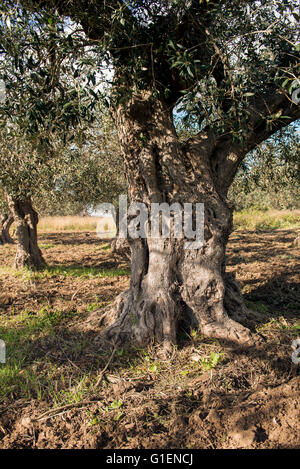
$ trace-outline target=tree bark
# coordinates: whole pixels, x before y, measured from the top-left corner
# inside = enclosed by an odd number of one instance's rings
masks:
[[[119,207],[116,210],[116,219],[115,221],[117,230],[116,234],[116,238],[112,241],[111,245],[112,251],[113,254],[117,254],[125,259],[125,260],[130,261],[131,259],[131,249],[127,239],[119,237],[120,233],[119,227],[120,223]]]
[[[4,245],[5,244],[13,244],[14,242],[9,233],[10,228],[14,220],[12,216],[7,214],[5,214],[0,216],[0,244]]]
[[[240,291],[234,279],[226,274],[225,249],[232,227],[232,207],[226,197],[220,191],[211,166],[211,156],[215,145],[214,136],[205,134],[185,146],[180,143],[176,134],[171,113],[162,102],[154,101],[149,94],[140,98],[133,98],[126,108],[120,106],[114,111],[121,148],[123,153],[131,202],[142,202],[149,207],[151,203],[197,203],[204,203],[205,209],[204,245],[198,249],[184,249],[186,239],[162,239],[149,236],[143,239],[129,239],[132,253],[132,272],[129,290],[117,300],[117,320],[106,332],[107,339],[119,343],[134,342],[143,346],[153,341],[163,342],[167,349],[176,343],[179,325],[198,327],[205,336],[218,338],[240,343],[251,341],[251,331],[234,320],[245,318],[246,312]]]
[[[293,242],[293,245],[296,247],[300,247],[300,232]]]
[[[131,260],[131,249],[127,239],[126,239],[118,237],[117,238],[113,240],[111,244],[112,252],[113,254],[117,254],[126,260],[129,261]]]
[[[45,264],[42,254],[38,246],[37,233],[38,215],[32,206],[31,198],[23,199],[19,199],[8,196],[8,203],[15,222],[18,245],[15,261],[15,267],[20,268],[27,267],[33,269],[41,269]]]

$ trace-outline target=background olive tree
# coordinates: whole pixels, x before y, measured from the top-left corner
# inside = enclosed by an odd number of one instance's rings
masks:
[[[236,210],[250,209],[251,208],[262,210],[273,209],[300,209],[300,162],[299,158],[300,150],[300,135],[296,126],[294,129],[285,130],[274,138],[262,144],[252,153],[246,158],[241,166],[229,191],[229,197],[233,200]]]
[[[95,120],[93,124],[86,132],[83,143],[80,131],[77,142],[76,134],[71,146],[63,148],[60,155],[56,160],[56,166],[53,177],[51,191],[46,186],[34,200],[39,212],[43,215],[73,215],[95,213],[100,203],[113,203],[118,209],[118,196],[127,192],[126,182],[122,166],[122,160],[115,130],[113,123],[107,111],[98,104],[95,110]]]
[[[74,131],[84,142],[84,133],[93,119],[93,112],[97,94],[94,90],[95,84],[94,72],[90,68],[93,56],[82,56],[81,34],[71,29],[55,14],[39,13],[29,14],[17,4],[10,2],[4,3],[1,9],[0,26],[0,79],[5,88],[5,96],[0,105],[0,184],[4,191],[10,211],[14,219],[18,241],[18,247],[15,263],[17,267],[40,267],[45,263],[37,243],[37,231],[38,215],[32,204],[33,196],[38,197],[41,191],[51,191],[57,169],[62,163],[62,152],[69,147],[74,139]],[[89,67],[88,73],[86,67],[88,61]]]

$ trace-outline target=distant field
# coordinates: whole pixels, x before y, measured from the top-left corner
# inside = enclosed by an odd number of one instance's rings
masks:
[[[300,210],[281,210],[283,211],[275,210],[262,211],[254,210],[245,210],[234,214],[234,223],[235,229],[242,230],[258,230],[281,229],[300,228]],[[72,231],[84,232],[88,231],[95,232],[97,225],[100,220],[104,221],[104,217],[57,216],[55,217],[41,217],[38,227],[39,232],[74,232]]]
[[[38,227],[39,232],[47,232],[78,231],[96,231],[97,223],[104,218],[102,217],[92,217],[70,216],[56,216],[52,217],[42,217],[39,222]]]

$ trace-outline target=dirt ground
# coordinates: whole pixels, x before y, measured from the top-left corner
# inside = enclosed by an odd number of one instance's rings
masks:
[[[157,348],[117,350],[113,356],[102,348],[100,339],[106,320],[104,313],[117,294],[125,290],[129,282],[129,267],[123,259],[110,253],[109,244],[88,233],[45,234],[40,236],[40,244],[49,268],[38,274],[19,273],[9,268],[13,263],[15,246],[0,247],[0,336],[5,333],[12,341],[7,351],[8,365],[0,365],[0,376],[5,377],[5,385],[0,383],[0,448],[116,448],[121,449],[198,448],[300,448],[300,391],[299,368],[291,362],[291,342],[300,335],[300,250],[291,244],[296,236],[297,230],[276,230],[267,232],[233,232],[228,249],[228,270],[236,273],[249,307],[261,314],[253,329],[264,337],[262,345],[250,348],[242,348],[203,337],[196,331],[181,336],[172,356],[162,359]],[[17,347],[19,339],[22,354],[15,371],[9,357]],[[109,364],[104,374],[99,373]]]

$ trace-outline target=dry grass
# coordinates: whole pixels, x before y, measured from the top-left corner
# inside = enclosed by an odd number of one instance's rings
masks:
[[[281,229],[291,229],[300,227],[300,210],[275,210],[261,211],[252,209],[234,213],[234,223],[235,229],[242,230],[258,230]],[[41,217],[38,227],[39,232],[43,233],[56,232],[83,232],[85,231],[96,232],[97,223],[105,218],[101,217],[60,216],[53,217]]]
[[[251,210],[244,210],[240,212],[236,212],[234,215],[234,223],[235,229],[248,230],[261,230],[284,229],[291,229],[300,227],[300,210],[273,210],[261,211],[253,209]]]
[[[41,218],[38,227],[39,232],[52,232],[75,231],[96,231],[97,224],[103,217],[95,217],[68,216],[55,216],[51,217],[45,217]]]

